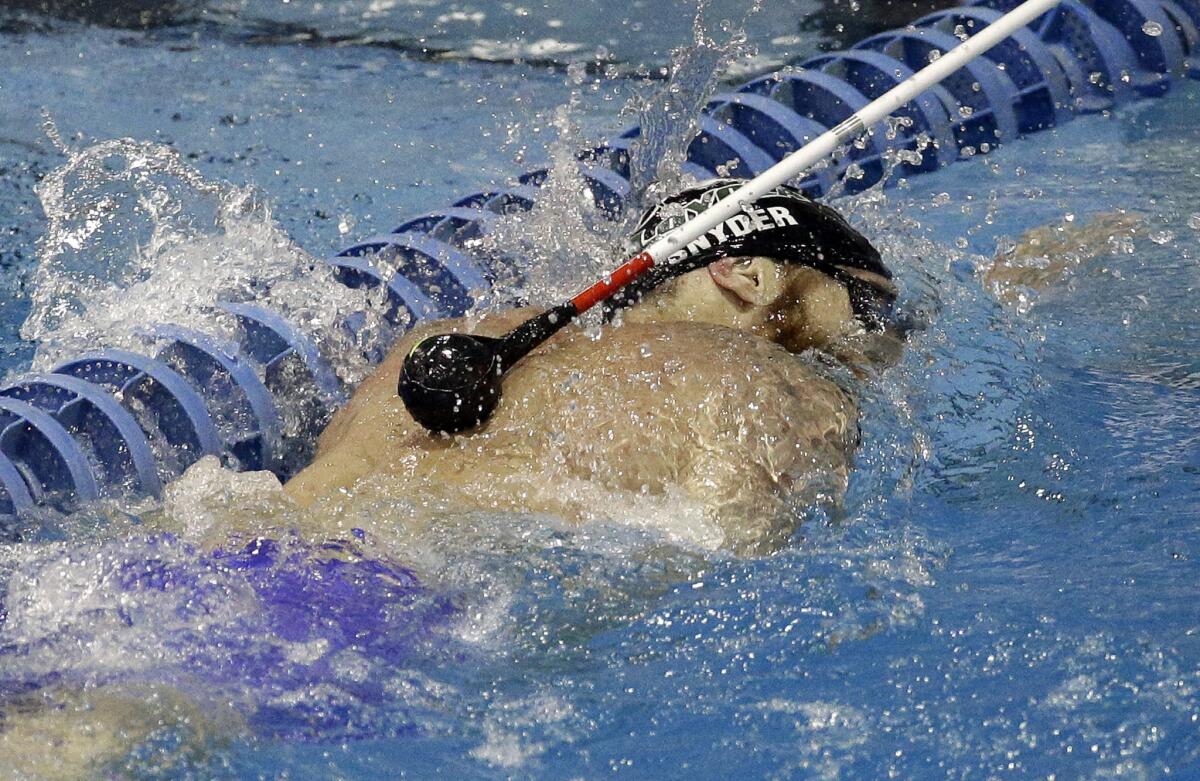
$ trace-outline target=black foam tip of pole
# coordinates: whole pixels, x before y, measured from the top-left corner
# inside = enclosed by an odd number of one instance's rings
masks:
[[[398,393],[414,420],[430,431],[452,433],[470,430],[489,418],[498,403],[501,389],[501,369],[495,339],[465,334],[443,334],[426,338],[416,345],[405,359],[398,383]]]

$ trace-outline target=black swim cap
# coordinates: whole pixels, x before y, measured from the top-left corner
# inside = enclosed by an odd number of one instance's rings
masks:
[[[630,305],[667,280],[724,258],[758,256],[811,267],[836,279],[848,289],[853,310],[864,326],[876,331],[883,328],[896,294],[891,275],[876,249],[835,210],[812,200],[791,186],[781,185],[660,263],[611,299],[613,307]],[[642,215],[630,239],[629,254],[639,253],[660,236],[702,212],[741,187],[745,181],[725,178],[710,180],[661,201]],[[864,279],[851,273],[856,270],[870,273],[877,279]]]

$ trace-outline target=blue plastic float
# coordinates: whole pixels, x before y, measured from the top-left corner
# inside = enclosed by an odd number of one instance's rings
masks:
[[[0,536],[14,534],[16,515],[42,504],[64,510],[92,500],[158,494],[164,484],[206,454],[216,454],[234,469],[270,469],[285,479],[304,464],[321,426],[349,394],[311,337],[281,315],[254,301],[225,301],[213,305],[236,320],[239,335],[232,341],[171,323],[147,329],[147,354],[103,348],[64,362],[48,374],[28,374],[0,390]],[[1200,0],[1067,0],[896,113],[908,121],[888,131],[878,127],[834,165],[811,173],[801,186],[814,196],[827,195],[837,183],[849,193],[877,184],[887,172],[887,158],[901,150],[922,151],[919,163],[908,157],[892,176],[913,176],[1068,120],[1073,114],[1104,111],[1133,98],[1165,94],[1173,77],[1200,78]],[[1018,0],[987,0],[929,14],[906,28],[874,35],[845,51],[823,54],[714,97],[706,108],[684,169],[697,176],[756,174],[820,134],[1018,4]],[[462,315],[504,270],[495,258],[472,255],[471,247],[501,214],[532,209],[547,171],[530,171],[509,189],[475,194],[344,249],[327,261],[341,285],[383,290],[381,314],[394,328],[368,347],[368,357],[379,361],[393,337],[424,318]],[[617,217],[630,197],[629,151],[640,130],[632,128],[579,157],[579,171],[605,216]],[[306,434],[286,436],[279,410],[295,411],[299,404]],[[353,331],[365,320],[361,313],[342,324]]]

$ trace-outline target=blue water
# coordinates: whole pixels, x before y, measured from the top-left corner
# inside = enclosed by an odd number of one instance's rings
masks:
[[[676,547],[647,535],[605,527],[571,532],[539,518],[498,518],[409,548],[392,542],[388,557],[437,562],[431,600],[450,599],[467,619],[450,634],[401,656],[365,655],[314,664],[294,657],[284,682],[188,678],[216,657],[220,629],[243,631],[261,608],[235,574],[223,573],[201,623],[188,596],[146,588],[114,620],[112,573],[161,554],[161,543],[97,531],[88,518],[57,520],[64,542],[6,547],[0,571],[38,624],[0,633],[0,644],[17,642],[21,672],[55,672],[82,682],[164,681],[259,713],[255,726],[186,770],[162,771],[170,746],[136,751],[125,764],[129,777],[264,778],[1119,778],[1200,777],[1200,264],[1199,88],[1181,83],[1170,95],[1015,142],[992,154],[844,205],[901,276],[905,306],[928,324],[911,338],[903,363],[862,385],[864,442],[842,512],[809,519],[784,552],[746,561]],[[34,347],[17,336],[45,217],[31,188],[66,159],[41,130],[43,107],[72,149],[120,135],[171,145],[206,178],[254,186],[286,233],[315,256],[546,161],[552,137],[544,114],[576,97],[572,116],[587,139],[623,128],[622,106],[690,35],[650,2],[613,13],[586,1],[530,7],[528,15],[459,3],[337,3],[320,12],[296,3],[246,2],[183,8],[178,25],[131,31],[25,17],[0,36],[0,270],[9,295],[0,301],[0,369],[23,369]],[[1022,309],[998,305],[978,278],[997,246],[1033,226],[1120,209],[1145,215],[1130,245],[1080,267]],[[815,49],[846,9],[842,4],[769,3],[748,29],[765,65]],[[537,65],[503,60],[514,30],[524,42],[553,38],[579,45]],[[620,67],[583,83],[565,71],[604,45]],[[271,651],[290,639],[264,625],[254,642]],[[382,622],[382,640],[408,641],[403,622]],[[799,25],[813,8],[826,23]],[[439,60],[411,42],[436,43]]]

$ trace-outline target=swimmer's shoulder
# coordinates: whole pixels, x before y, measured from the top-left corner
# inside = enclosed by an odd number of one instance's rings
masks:
[[[388,413],[387,429],[397,433],[422,431],[403,409],[397,395],[397,381],[405,358],[416,344],[430,336],[442,333],[472,333],[490,336],[500,336],[541,311],[529,308],[518,308],[476,317],[465,317],[431,320],[420,323],[401,337],[371,374],[360,383],[348,404],[339,410],[321,434],[318,441],[318,452],[324,451],[345,438],[347,434],[364,415],[375,416],[383,412]]]
[[[560,371],[577,371],[581,368],[636,383],[663,384],[674,391],[711,399],[721,388],[758,387],[768,394],[786,389],[790,394],[815,393],[852,403],[848,395],[805,360],[771,341],[747,332],[714,324],[674,321],[628,323],[604,328],[600,333],[583,329],[571,329],[565,337],[530,356],[530,369],[546,373],[546,379]]]

